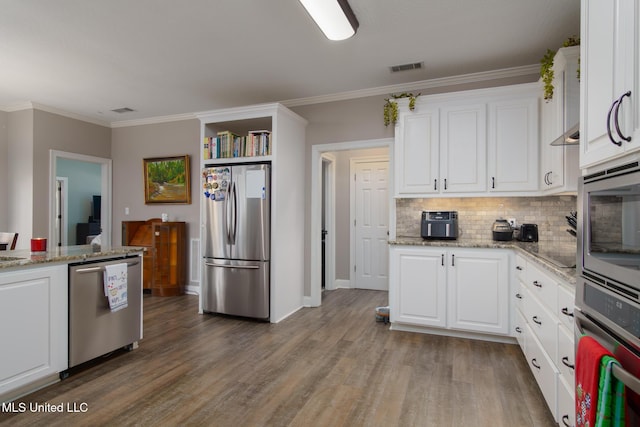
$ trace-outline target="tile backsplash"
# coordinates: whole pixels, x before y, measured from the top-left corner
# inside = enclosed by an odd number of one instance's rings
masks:
[[[576,238],[566,231],[569,227],[565,217],[570,212],[576,210],[577,202],[576,196],[547,196],[543,197],[507,197],[447,198],[412,199],[396,199],[396,236],[420,236],[420,215],[423,210],[454,210],[458,212],[459,230],[460,237],[471,238],[482,240],[492,240],[491,226],[497,218],[515,218],[518,226],[524,223],[533,223],[538,225],[539,240],[560,245],[567,245],[571,246],[576,244]]]

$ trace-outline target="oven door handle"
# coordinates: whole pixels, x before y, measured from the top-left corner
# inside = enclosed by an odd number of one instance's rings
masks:
[[[619,364],[613,364],[612,371],[613,376],[620,381],[627,387],[636,393],[640,395],[640,380],[631,373],[626,370]],[[601,336],[598,331],[590,330],[585,324],[583,320],[583,316],[579,315],[574,317],[578,331],[582,334],[590,335],[596,339]],[[611,351],[611,343],[604,344],[600,342],[607,350]],[[595,324],[594,327],[600,329]]]

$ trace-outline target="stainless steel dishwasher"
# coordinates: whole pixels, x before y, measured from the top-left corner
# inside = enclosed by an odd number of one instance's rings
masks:
[[[68,336],[69,354],[69,368],[73,367],[85,362],[121,348],[134,349],[137,345],[137,341],[142,338],[142,283],[141,268],[142,258],[138,256],[82,263],[69,265],[69,332]],[[118,311],[111,311],[104,289],[104,277],[105,265],[127,263],[127,307]],[[60,377],[66,377],[69,373],[63,373]]]

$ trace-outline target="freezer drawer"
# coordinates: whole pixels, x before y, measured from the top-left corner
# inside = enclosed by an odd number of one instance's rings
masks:
[[[208,312],[224,314],[268,320],[270,315],[269,306],[270,299],[269,284],[270,265],[269,261],[261,262],[230,260],[222,260],[205,258],[205,268],[203,292],[203,311]]]
[[[74,265],[69,266],[69,368],[110,352],[137,342],[141,337],[142,290],[141,257],[131,257],[112,261]],[[105,265],[127,262],[127,308],[111,313],[108,300],[104,293],[103,274]]]

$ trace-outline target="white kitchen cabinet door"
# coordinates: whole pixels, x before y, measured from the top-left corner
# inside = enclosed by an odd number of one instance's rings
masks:
[[[0,366],[0,395],[4,394],[67,369],[68,361],[67,336],[68,330],[67,311],[67,265],[29,269],[12,272],[0,273],[0,322],[3,326],[0,330],[0,340],[3,344],[2,359]]]
[[[552,100],[541,100],[540,117],[540,166],[539,187],[547,194],[553,194],[577,191],[577,184],[580,173],[579,166],[579,147],[575,145],[551,146],[552,142],[561,136],[579,121],[580,88],[578,76],[579,46],[560,48],[554,58],[554,78],[553,82],[554,90]]]
[[[493,192],[534,191],[538,190],[538,172],[539,164],[538,147],[539,143],[538,122],[538,96],[523,96],[516,98],[489,102],[488,149],[488,190]]]
[[[449,295],[448,312],[448,324],[449,328],[498,334],[509,334],[509,256],[507,252],[493,249],[485,251],[457,250],[450,252],[448,262],[448,291]]]
[[[395,164],[396,196],[432,193],[438,192],[439,165],[439,113],[437,108],[420,107],[419,111],[408,111],[400,113],[399,124],[396,129],[395,148]]]
[[[639,5],[637,0],[583,0],[581,4],[581,108],[580,167],[585,168],[613,159],[640,148],[640,87],[637,76],[640,71],[640,42],[635,32],[639,22]],[[616,116],[622,136],[631,137],[630,141],[623,140],[616,130]],[[629,97],[624,95],[630,91]]]
[[[445,255],[443,251],[417,247],[418,248],[392,246],[390,250],[390,309],[391,322],[405,323],[415,325],[442,327],[446,327],[446,294],[447,290],[446,281],[446,268],[444,264]]]
[[[454,105],[445,105],[440,110],[440,135],[441,157],[440,191],[457,193],[478,192],[486,192],[486,104],[481,102],[476,104]]]

